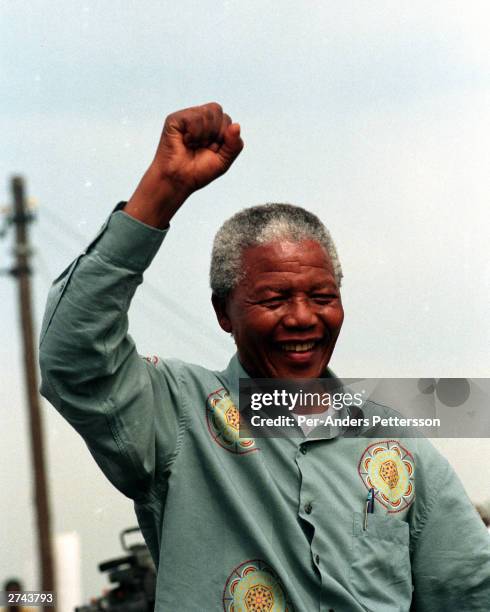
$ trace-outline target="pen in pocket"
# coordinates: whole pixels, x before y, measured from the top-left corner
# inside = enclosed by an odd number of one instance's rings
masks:
[[[367,497],[365,504],[364,515],[364,530],[367,530],[368,524],[368,514],[374,514],[374,500],[375,496],[374,492],[374,488],[370,488]]]

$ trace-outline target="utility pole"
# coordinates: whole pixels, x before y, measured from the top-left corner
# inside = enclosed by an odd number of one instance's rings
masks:
[[[20,319],[22,333],[25,379],[29,413],[31,447],[34,478],[34,491],[38,539],[38,555],[41,572],[41,590],[56,592],[48,494],[41,414],[38,387],[37,364],[32,316],[30,275],[31,271],[29,263],[31,255],[28,232],[28,225],[33,217],[27,210],[23,177],[13,177],[11,186],[14,200],[14,213],[11,220],[15,226],[16,233],[15,246],[16,264],[9,272],[18,280]],[[54,612],[54,607],[49,607],[50,612]]]

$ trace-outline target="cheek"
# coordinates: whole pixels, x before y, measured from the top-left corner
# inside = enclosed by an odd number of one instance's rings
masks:
[[[337,325],[340,326],[342,325],[344,318],[344,311],[341,305],[337,310],[336,315],[336,317]]]
[[[329,328],[334,329],[339,329],[342,325],[344,317],[344,312],[341,305],[335,308],[329,308],[325,311],[323,316],[324,320]]]
[[[253,309],[246,316],[242,318],[242,332],[249,338],[253,338],[259,341],[268,338],[274,331],[276,327],[280,322],[281,318],[278,314],[271,311],[264,312]]]

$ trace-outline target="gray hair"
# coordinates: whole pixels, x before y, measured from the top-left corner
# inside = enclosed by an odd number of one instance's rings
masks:
[[[316,215],[300,207],[285,203],[268,203],[263,205],[255,206],[241,210],[225,222],[216,234],[213,245],[210,272],[210,283],[213,293],[219,297],[226,297],[237,285],[243,277],[242,262],[242,253],[246,248],[265,244],[280,240],[290,240],[296,242],[307,240],[315,240],[324,248],[332,263],[336,282],[340,286],[343,274],[335,245],[328,230]]]

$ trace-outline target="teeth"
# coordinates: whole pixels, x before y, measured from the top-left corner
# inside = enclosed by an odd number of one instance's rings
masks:
[[[310,342],[306,343],[283,343],[282,346],[283,350],[297,352],[305,352],[312,349],[314,347],[315,343],[316,342]]]

